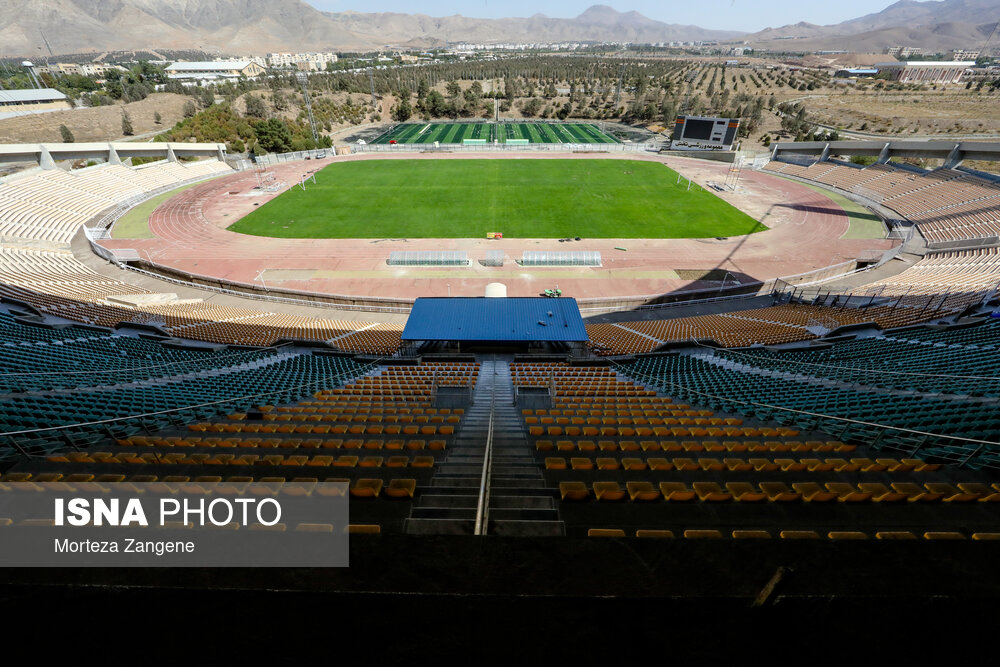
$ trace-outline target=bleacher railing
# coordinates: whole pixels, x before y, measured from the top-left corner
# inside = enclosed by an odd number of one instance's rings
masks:
[[[153,431],[164,429],[163,419],[177,429],[186,425],[182,420],[198,419],[198,411],[214,408],[219,415],[225,407],[243,409],[266,403],[265,399],[297,391],[300,401],[318,388],[342,385],[345,381],[366,375],[382,363],[389,357],[380,357],[368,361],[360,368],[274,391],[246,395],[232,398],[125,416],[49,427],[0,432],[0,460],[9,459],[13,453],[28,458],[47,455],[56,450],[65,449],[80,451],[89,443],[79,437],[87,432],[99,439],[120,437],[111,429],[118,427],[132,433],[141,431],[151,436]],[[151,426],[147,423],[151,420],[159,420]],[[9,447],[9,451],[4,451],[4,446]]]
[[[1000,443],[973,438],[936,433],[860,420],[765,403],[720,396],[696,390],[655,375],[635,372],[612,360],[612,365],[622,375],[639,381],[651,387],[666,390],[668,385],[672,394],[685,400],[692,400],[696,397],[713,400],[726,404],[748,406],[755,415],[759,415],[758,409],[772,411],[765,419],[773,419],[774,411],[788,415],[799,428],[822,431],[842,440],[862,440],[872,449],[897,451],[915,457],[926,447],[933,445],[950,445],[957,448],[956,456],[951,462],[961,467],[966,465],[982,452],[1000,452]]]
[[[483,466],[480,482],[474,531],[474,535],[485,535],[488,528],[488,521],[490,494],[493,440],[495,413],[495,378],[491,387],[491,391],[486,443],[485,444]],[[493,367],[495,373],[496,358],[494,354]]]

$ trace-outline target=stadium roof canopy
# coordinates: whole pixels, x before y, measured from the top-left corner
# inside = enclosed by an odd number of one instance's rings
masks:
[[[242,70],[251,64],[251,61],[194,61],[190,62],[178,61],[166,67],[164,71],[195,71]]]
[[[16,103],[58,101],[67,99],[65,94],[55,89],[20,89],[16,90],[0,90],[0,102]]]
[[[402,340],[431,341],[527,342],[581,342],[589,339],[577,304],[573,298],[520,297],[502,298],[431,298],[416,298],[402,335]]]

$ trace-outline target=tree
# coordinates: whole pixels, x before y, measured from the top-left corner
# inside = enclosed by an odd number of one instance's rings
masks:
[[[121,128],[123,136],[131,136],[134,134],[132,125],[130,117],[127,111],[126,112],[123,108],[121,118]]]
[[[162,124],[162,117],[159,111],[155,111],[157,112],[154,112],[154,120],[155,124],[159,125]]]
[[[538,98],[532,98],[525,102],[522,107],[522,114],[526,117],[533,117],[538,115],[542,107],[542,101]]]
[[[279,153],[291,151],[292,134],[287,124],[279,117],[254,122],[253,127],[257,136],[257,145],[266,152],[272,152]]]
[[[447,84],[446,89],[449,96],[454,98],[461,94],[461,87],[456,81],[452,81]]]
[[[182,113],[185,118],[190,118],[194,116],[197,111],[194,102],[189,100],[184,104]]]
[[[399,122],[405,122],[412,116],[413,110],[408,95],[400,100],[397,104],[392,107],[391,114],[393,120]]]
[[[61,135],[63,143],[74,143],[75,139],[73,134],[65,124],[61,124],[59,128]]]
[[[432,116],[438,117],[446,114],[447,105],[443,95],[439,92],[435,90],[431,90],[425,99],[424,104],[425,110]]]
[[[247,116],[258,118],[265,118],[267,115],[266,107],[261,97],[251,94],[247,94],[244,99],[246,110],[245,112]]]
[[[213,92],[207,88],[199,88],[197,94],[200,103],[203,109],[206,109],[214,104],[215,100],[215,97]]]

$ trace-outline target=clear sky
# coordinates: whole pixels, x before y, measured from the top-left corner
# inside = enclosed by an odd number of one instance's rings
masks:
[[[420,13],[435,16],[447,16],[458,14],[469,17],[521,17],[542,13],[550,17],[567,18],[577,16],[592,4],[605,4],[623,12],[633,10],[663,22],[698,26],[710,29],[740,30],[750,32],[804,21],[821,25],[836,23],[879,11],[892,4],[893,0],[596,0],[443,0],[305,0],[318,9],[329,11],[342,11]]]

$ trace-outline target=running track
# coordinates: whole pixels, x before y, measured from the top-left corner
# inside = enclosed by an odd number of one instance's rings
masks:
[[[325,240],[260,238],[229,232],[225,228],[274,195],[251,195],[257,180],[253,170],[206,182],[171,198],[154,211],[149,224],[155,239],[100,241],[107,248],[133,248],[155,263],[186,272],[260,285],[261,271],[267,286],[350,296],[409,298],[421,296],[482,296],[486,283],[505,282],[510,296],[530,296],[556,284],[569,296],[580,298],[649,295],[698,287],[715,287],[718,283],[695,283],[672,276],[671,269],[723,269],[744,281],[792,275],[853,259],[865,250],[890,248],[894,242],[883,240],[841,240],[848,227],[848,217],[829,198],[800,184],[763,173],[743,169],[740,193],[717,193],[771,228],[767,232],[721,241],[710,239],[585,239],[581,242],[561,243],[554,239],[401,239]],[[340,156],[322,161],[289,162],[271,168],[279,181],[296,184],[301,176],[334,161],[369,159],[551,159],[555,158],[638,159],[661,161],[704,186],[708,180],[725,181],[728,165],[700,160],[639,155],[577,154],[527,154],[370,155]],[[525,250],[600,250],[604,267],[523,269],[511,261]],[[472,264],[465,268],[404,268],[385,265],[390,250],[467,250]],[[504,249],[508,258],[504,268],[485,268],[476,261],[489,249]]]

